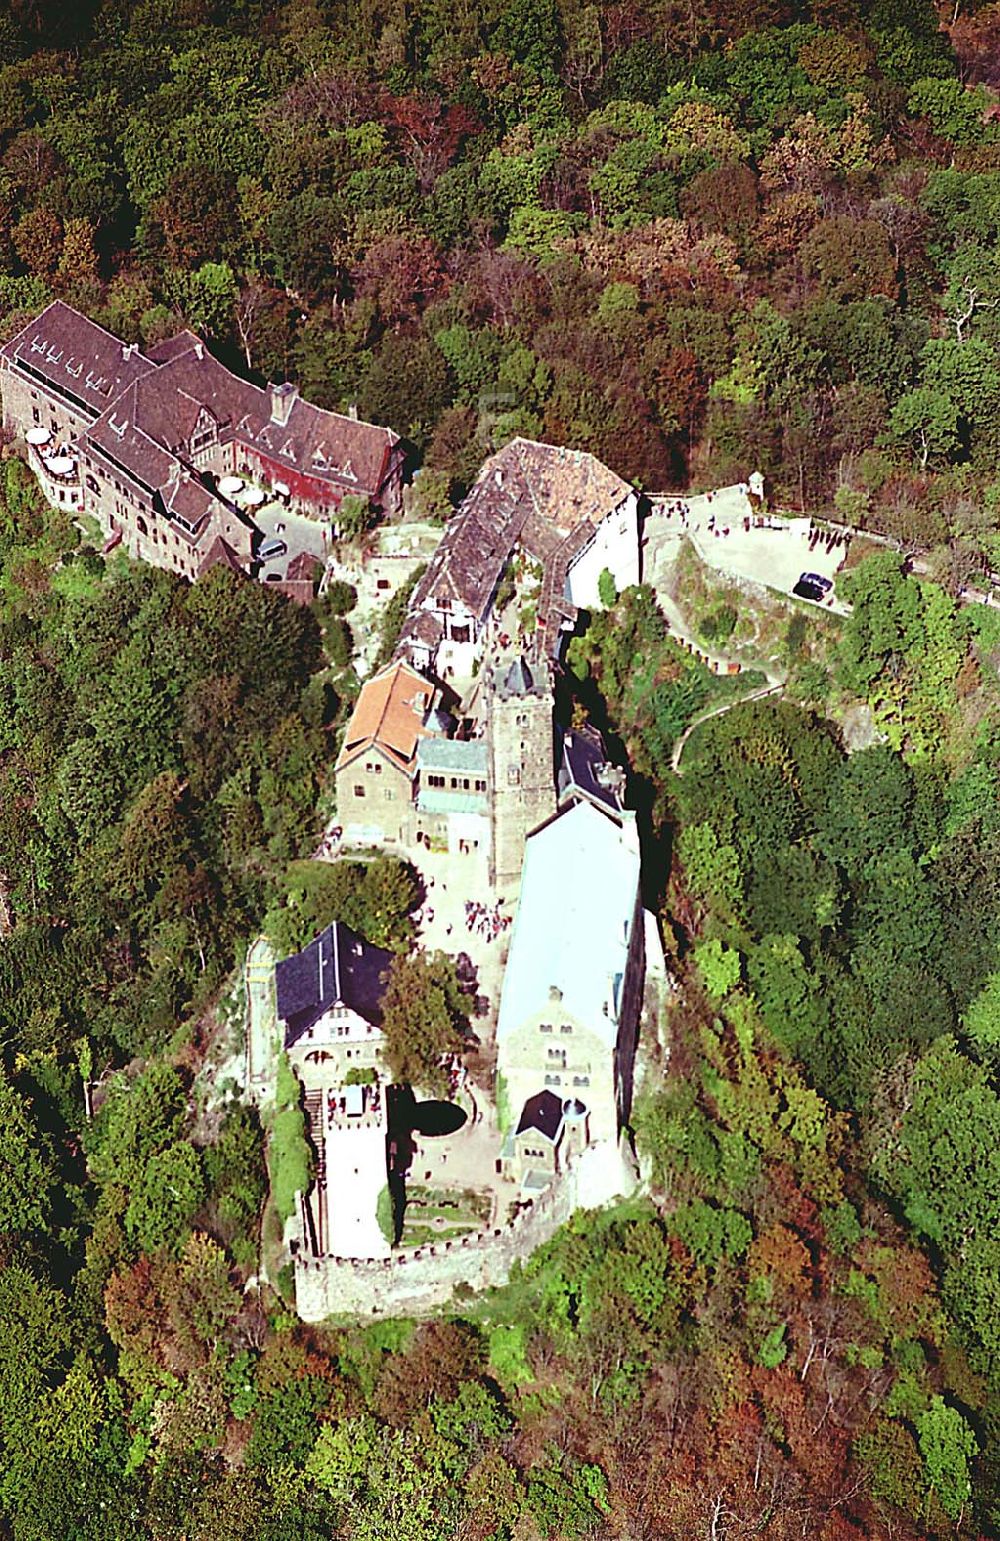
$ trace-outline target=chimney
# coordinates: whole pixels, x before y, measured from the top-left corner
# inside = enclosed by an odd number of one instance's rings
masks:
[[[356,401],[353,401],[349,404],[347,416],[353,421],[358,421],[358,407]]]
[[[198,361],[202,361],[204,357],[204,348],[202,343],[199,341],[194,344],[194,351]]]
[[[287,425],[297,393],[295,385],[289,382],[278,384],[271,383],[268,388],[270,397],[270,419],[272,423],[283,427]]]
[[[624,809],[622,813],[621,841],[623,846],[637,855],[641,855],[636,816],[635,811]]]
[[[131,343],[123,344],[122,349],[122,355],[123,361],[127,361],[138,352],[138,343]]]

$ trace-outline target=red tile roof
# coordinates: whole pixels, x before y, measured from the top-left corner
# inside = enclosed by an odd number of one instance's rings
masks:
[[[425,678],[403,661],[397,661],[375,675],[363,685],[346,730],[344,742],[337,763],[338,770],[371,747],[379,747],[394,765],[410,773],[414,769],[417,744],[428,733],[423,721],[433,701],[434,688]]]

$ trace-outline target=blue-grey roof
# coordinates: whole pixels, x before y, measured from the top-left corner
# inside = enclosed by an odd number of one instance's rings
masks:
[[[497,695],[503,700],[546,693],[548,683],[544,673],[539,670],[533,670],[524,656],[518,656],[508,664],[501,664],[494,670],[494,682]]]
[[[592,730],[574,730],[564,732],[558,775],[558,792],[561,799],[575,793],[593,801],[615,816],[620,816],[623,804],[619,793],[611,786],[602,783],[599,774],[608,764],[606,753],[599,734]]]
[[[484,739],[460,740],[433,737],[420,740],[417,753],[418,768],[422,771],[451,772],[486,777],[488,762],[487,746]]]
[[[620,825],[588,800],[581,800],[535,831],[526,841],[519,896],[502,988],[496,1036],[500,1045],[530,1019],[551,1011],[552,989],[559,991],[563,1014],[585,1025],[611,1049],[617,1040],[617,1020],[639,894],[640,856],[633,814],[624,814]]]
[[[476,814],[485,817],[488,811],[487,794],[470,791],[420,787],[417,803],[418,811],[430,814],[449,814],[453,813]]]
[[[300,952],[277,963],[275,970],[278,1018],[285,1024],[285,1048],[291,1047],[306,1030],[334,1005],[343,1004],[373,1025],[381,1024],[384,977],[392,961],[391,953],[366,941],[344,923],[335,921]]]

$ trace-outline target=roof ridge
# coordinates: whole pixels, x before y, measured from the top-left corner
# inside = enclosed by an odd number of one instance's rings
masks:
[[[114,342],[117,347],[123,350],[130,345],[82,311],[59,298],[54,298],[37,316],[34,322],[27,325],[36,324],[50,311],[58,307],[69,312],[97,330]],[[146,354],[136,345],[141,357],[146,358]]]
[[[371,742],[376,743],[381,742],[381,731],[387,715],[392,697],[395,680],[393,680],[386,692],[378,722],[374,732],[371,736]],[[397,678],[404,662],[400,659],[389,665],[385,671],[387,675],[395,674]]]
[[[339,1001],[343,999],[340,972],[340,924],[339,920],[333,920],[330,927],[332,934],[331,942],[334,967],[335,1000]]]

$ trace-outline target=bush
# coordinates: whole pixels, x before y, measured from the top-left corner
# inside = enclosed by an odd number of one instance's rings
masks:
[[[296,1194],[307,1190],[310,1180],[311,1153],[304,1131],[304,1115],[300,1107],[284,1109],[275,1116],[268,1153],[273,1201],[280,1218],[284,1224],[295,1214]]]
[[[327,607],[331,615],[341,617],[346,615],[355,608],[357,600],[357,592],[353,585],[343,580],[336,579],[329,584],[323,596]]]
[[[395,1243],[395,1218],[394,1207],[390,1190],[387,1185],[380,1191],[377,1202],[376,1214],[378,1223],[383,1236],[390,1246]]]
[[[609,568],[604,568],[598,576],[598,593],[601,603],[605,609],[612,609],[617,599],[617,589],[614,577]]]
[[[701,620],[698,629],[705,642],[722,642],[729,639],[735,629],[738,617],[735,608],[728,604],[721,604]]]
[[[397,591],[389,601],[382,615],[380,626],[380,643],[374,666],[377,670],[389,662],[395,650],[412,595],[426,570],[426,564],[420,564],[410,577]]]

